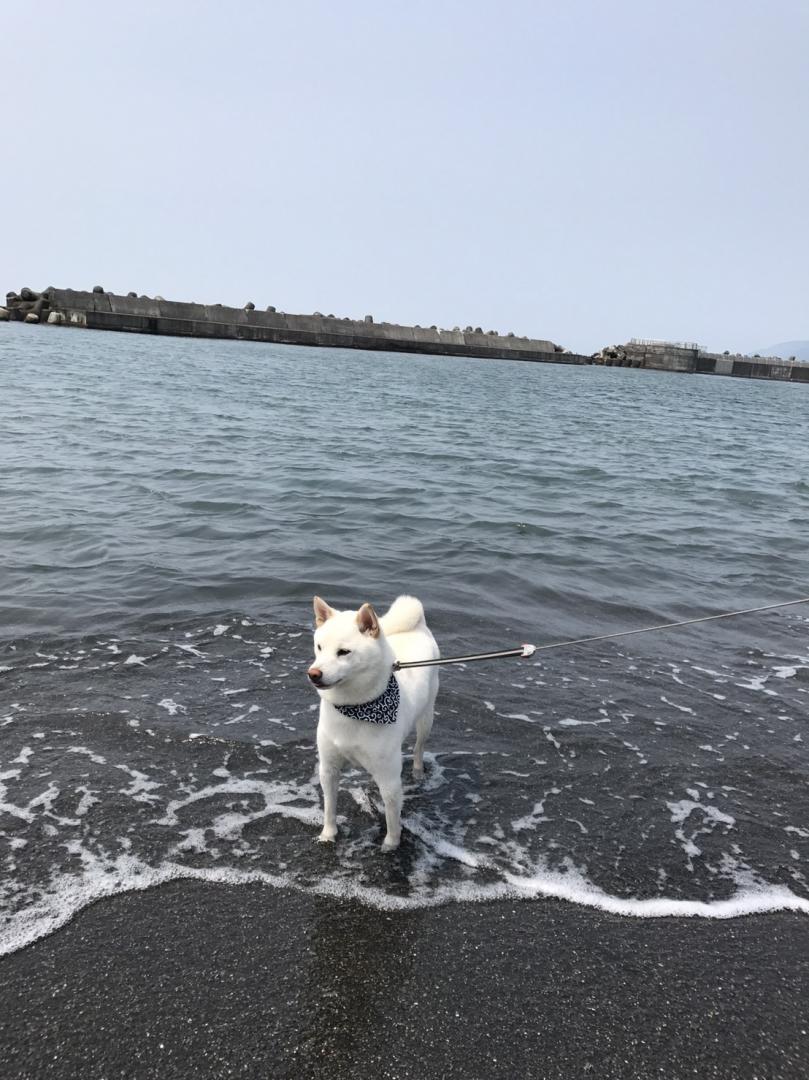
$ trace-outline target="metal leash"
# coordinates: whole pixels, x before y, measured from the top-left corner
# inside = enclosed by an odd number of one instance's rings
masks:
[[[507,650],[462,656],[416,661],[395,662],[393,666],[394,671],[417,667],[427,667],[480,661],[510,657],[529,657],[537,652],[577,645],[614,639],[632,635],[658,631],[778,609],[809,603],[809,597],[797,600],[675,622],[668,623],[614,633],[555,642],[538,646],[527,644]]]

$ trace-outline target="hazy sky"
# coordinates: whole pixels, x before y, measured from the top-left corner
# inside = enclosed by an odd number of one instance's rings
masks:
[[[0,144],[0,289],[54,285],[163,294],[166,298],[264,306],[445,326],[470,324],[552,339],[578,351],[637,336],[694,340],[711,347],[747,350],[809,335],[809,4],[804,0],[556,0],[549,2],[442,0],[240,3],[39,1],[33,8],[8,7],[0,47],[0,88],[4,114]]]

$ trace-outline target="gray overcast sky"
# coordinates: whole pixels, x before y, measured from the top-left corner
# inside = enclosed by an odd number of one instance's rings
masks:
[[[500,3],[465,0],[241,2],[38,3],[21,7],[6,0],[0,49],[0,99],[4,104],[0,181],[0,290],[50,284],[163,294],[166,298],[265,306],[446,326],[470,324],[544,337],[586,352],[634,336],[695,340],[712,347],[746,350],[809,335],[809,4],[804,0],[578,0]]]

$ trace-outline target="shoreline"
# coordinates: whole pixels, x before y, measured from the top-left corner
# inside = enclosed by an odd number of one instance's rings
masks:
[[[230,886],[184,880],[95,902],[56,933],[0,960],[0,1065],[6,1078],[138,1076],[147,1077],[227,1076],[392,1078],[525,1077],[546,1080],[592,1076],[605,1080],[703,1078],[797,1080],[809,1067],[809,921],[802,915],[782,913],[720,921],[626,919],[553,901],[456,904],[402,913],[260,885]]]

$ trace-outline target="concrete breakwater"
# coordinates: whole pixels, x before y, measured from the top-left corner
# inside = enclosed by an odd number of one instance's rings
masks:
[[[375,322],[369,314],[360,321],[316,312],[311,315],[281,313],[271,306],[260,312],[251,302],[241,308],[168,301],[159,296],[117,295],[97,286],[88,292],[50,287],[41,293],[26,288],[6,294],[6,307],[0,307],[0,321],[6,320],[141,333],[389,351],[580,365],[597,365],[689,374],[704,374],[805,383],[809,383],[809,364],[789,359],[711,352],[694,343],[673,342],[634,338],[624,345],[607,346],[591,356],[573,353],[549,340],[505,335],[475,327],[446,329]]]
[[[633,339],[626,344],[605,347],[592,358],[592,363],[607,366],[640,368],[647,370],[668,371],[692,374],[705,374],[809,383],[809,364],[796,361],[794,357],[788,358],[751,356],[740,354],[710,352],[693,343],[680,343],[642,339]]]
[[[14,320],[129,332],[293,344],[572,364],[591,364],[591,357],[572,353],[548,340],[532,339],[470,327],[445,329],[374,322],[370,315],[359,321],[316,312],[312,315],[288,314],[269,307],[259,312],[251,302],[242,308],[167,301],[160,297],[113,294],[98,286],[89,292],[50,287],[39,294],[28,288],[7,295],[3,317]]]

